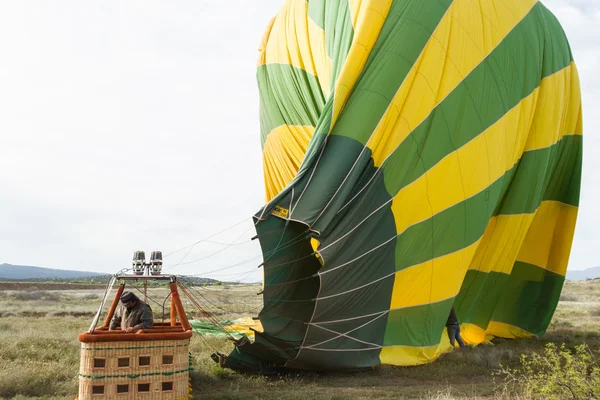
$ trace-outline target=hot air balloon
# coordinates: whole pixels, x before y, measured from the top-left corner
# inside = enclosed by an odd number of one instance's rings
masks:
[[[252,341],[239,343],[223,364],[238,370],[258,371],[278,367],[312,370],[344,370],[373,367],[380,364],[415,365],[430,362],[451,349],[444,326],[452,306],[460,319],[463,338],[469,344],[480,344],[495,337],[518,338],[543,335],[555,310],[565,278],[578,210],[582,157],[582,115],[579,78],[565,33],[553,14],[536,0],[288,0],[271,22],[261,43],[257,77],[260,93],[261,136],[267,204],[253,216],[264,257],[264,304],[258,318],[263,326]]]

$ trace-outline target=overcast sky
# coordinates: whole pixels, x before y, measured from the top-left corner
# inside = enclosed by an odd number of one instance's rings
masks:
[[[250,218],[263,204],[264,197],[255,70],[258,45],[267,24],[284,0],[178,1],[139,0],[86,2],[71,0],[58,3],[46,1],[4,1],[0,3],[0,242],[0,262],[58,268],[113,272],[129,266],[133,250],[160,250],[169,253],[238,223],[235,227],[193,248],[166,257],[165,264],[183,263],[169,272],[206,275],[219,279],[253,281],[261,279],[259,247],[248,239],[254,234]],[[600,264],[596,251],[600,248],[600,190],[598,186],[600,141],[595,129],[600,126],[600,79],[597,72],[600,59],[600,0],[548,0],[544,2],[557,16],[568,34],[581,75],[584,103],[585,152],[581,210],[569,269],[583,269]]]

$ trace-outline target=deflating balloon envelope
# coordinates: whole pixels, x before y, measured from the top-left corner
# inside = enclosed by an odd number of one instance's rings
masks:
[[[444,328],[450,310],[454,305],[466,343],[477,344],[495,337],[513,338],[543,335],[555,310],[564,281],[578,209],[582,154],[582,121],[579,78],[565,34],[556,18],[539,2],[531,0],[288,0],[269,26],[262,41],[258,69],[262,147],[267,204],[254,216],[264,256],[264,307],[258,316],[264,331],[256,333],[254,342],[237,347],[227,360],[228,367],[254,371],[270,367],[329,370],[357,369],[381,364],[414,365],[429,362],[451,348]]]

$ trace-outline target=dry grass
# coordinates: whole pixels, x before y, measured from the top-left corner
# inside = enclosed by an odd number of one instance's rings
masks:
[[[494,344],[465,349],[442,356],[437,362],[417,367],[402,368],[383,366],[368,371],[347,373],[292,373],[276,377],[244,375],[218,368],[210,358],[210,354],[216,350],[226,353],[232,349],[231,343],[224,339],[193,337],[191,349],[194,369],[191,374],[194,393],[203,399],[361,399],[391,399],[414,398],[442,400],[460,398],[497,398],[491,373],[501,365],[517,365],[520,355],[541,351],[547,342],[567,343],[570,347],[585,342],[593,349],[600,350],[600,280],[583,282],[566,282],[565,293],[569,300],[560,302],[550,328],[543,338],[517,341],[495,340]],[[60,291],[36,290],[26,293],[14,290],[0,292],[0,398],[27,400],[38,399],[73,399],[77,391],[78,347],[77,334],[87,329],[103,291],[96,289],[75,290]],[[256,314],[260,309],[261,298],[255,294],[261,289],[257,286],[225,286],[196,288],[196,296],[221,320]],[[152,306],[157,320],[162,318],[162,302],[166,297],[166,289],[154,289]],[[193,311],[192,306],[187,303],[186,310]]]

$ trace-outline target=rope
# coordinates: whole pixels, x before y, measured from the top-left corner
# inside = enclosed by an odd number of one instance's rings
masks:
[[[188,291],[184,284],[178,281],[177,284],[183,292],[188,298],[196,308],[202,312],[206,318],[213,323],[218,327],[227,335],[234,341],[236,341],[235,337],[223,327],[218,320],[202,307],[196,300]]]
[[[96,327],[100,317],[102,310],[103,309],[109,292],[116,280],[115,276],[112,276],[107,284],[103,298],[95,316],[90,327],[88,331],[89,333],[93,333]]]
[[[244,218],[243,220],[223,230],[209,236],[203,239],[197,241],[191,244],[180,249],[169,253],[163,256],[163,257],[167,257],[194,246],[209,239],[227,231],[247,221],[247,218]]]
[[[267,252],[268,256],[266,260],[259,267],[268,261],[277,251],[282,250],[291,246],[306,239],[306,232],[299,235],[287,242],[286,241],[282,247],[280,244],[279,248],[275,248],[272,252]],[[241,265],[248,263],[255,260],[259,259],[262,255],[258,255],[249,259],[217,269],[196,274],[187,275],[195,277],[225,270]],[[199,260],[195,260],[180,264],[182,265],[188,264]],[[281,244],[281,238],[280,241]]]
[[[162,306],[162,303],[158,301],[153,299],[152,297],[148,296],[148,300],[152,301],[160,306]],[[145,294],[139,288],[133,285],[129,286],[142,294]]]
[[[194,292],[205,300],[216,308],[225,313],[228,312],[218,306],[211,300],[210,300],[201,293],[200,292],[187,277],[183,276],[181,276],[177,279],[184,280],[189,284],[191,284],[190,289],[194,291]]]
[[[171,296],[171,292],[169,294],[163,303],[161,303],[158,301],[149,296],[147,296],[147,292],[145,293],[140,290],[140,289],[133,285],[131,285],[132,288],[145,295],[147,304],[147,300],[150,300],[162,307],[162,320],[164,323],[165,305],[166,299],[167,299]],[[147,289],[147,281],[146,280],[144,287],[146,291]]]
[[[171,270],[179,265],[183,265],[203,260],[211,257],[224,251],[233,245],[234,244],[231,244],[213,253],[195,260],[184,263],[183,262],[183,261],[189,254],[193,247],[191,247],[181,260],[176,264],[172,266],[166,268],[165,271]],[[248,233],[253,227],[252,227],[247,230],[234,241],[234,243]]]
[[[165,316],[165,304],[168,299],[172,296],[172,293],[170,291],[169,293],[166,297],[162,304],[162,321],[164,324]]]
[[[211,313],[203,308],[188,291],[184,284],[180,283],[179,284],[180,287],[184,293],[197,308],[203,313],[205,317],[218,326],[222,329],[224,330],[224,327],[222,327],[216,318],[213,317]]]

